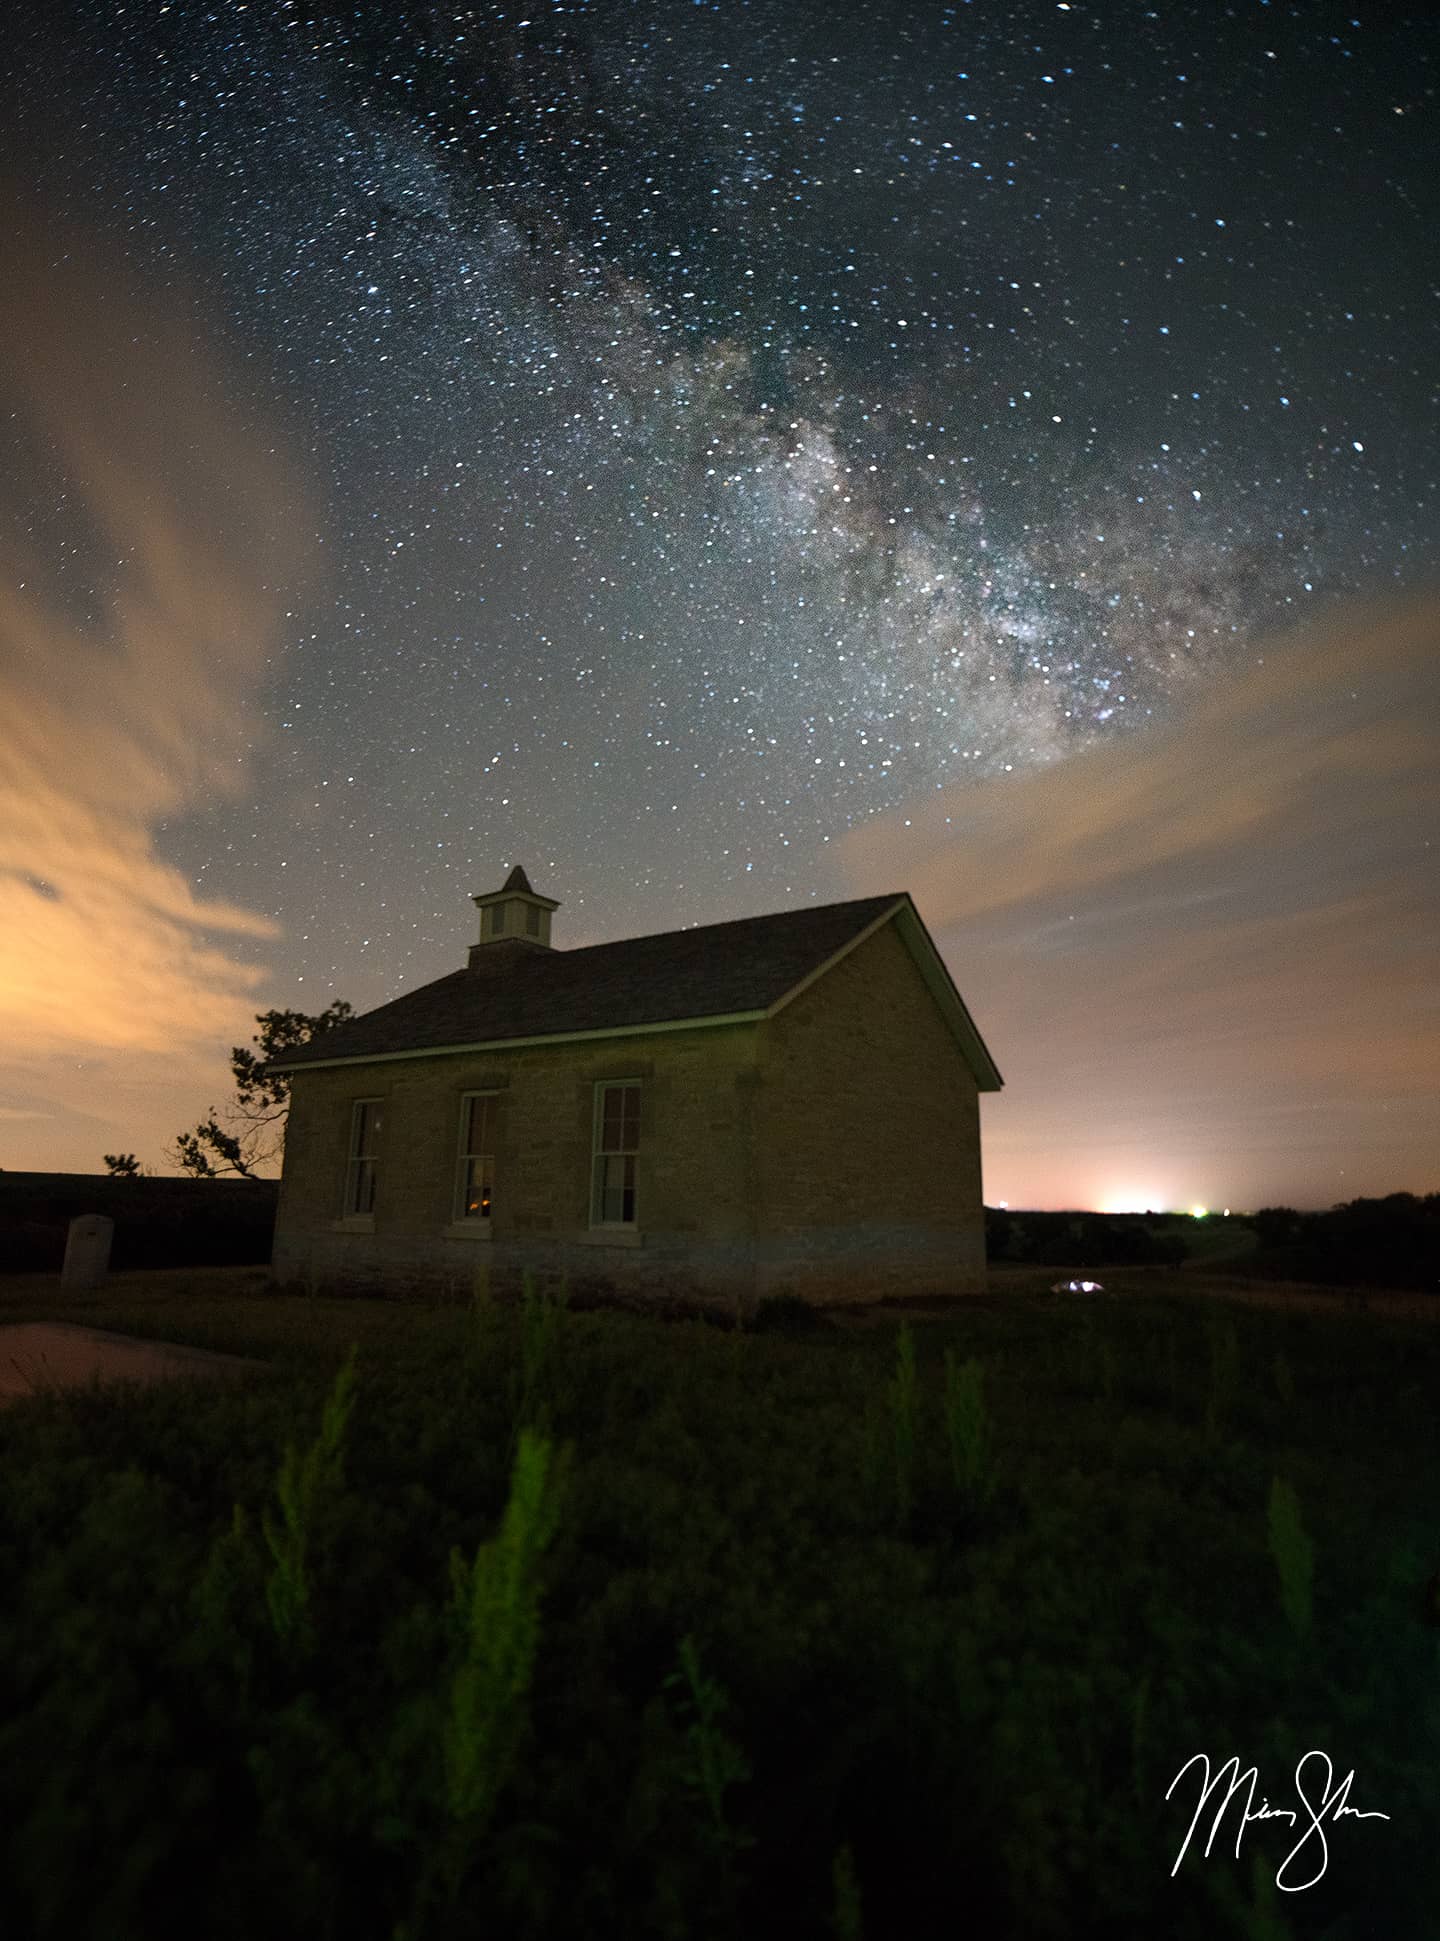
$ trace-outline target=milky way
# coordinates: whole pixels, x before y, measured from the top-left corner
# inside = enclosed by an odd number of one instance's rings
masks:
[[[1432,567],[1434,306],[1428,192],[1435,28],[1387,16],[1383,31],[1324,7],[838,6],[314,7],[288,4],[43,14],[14,51],[11,163],[57,211],[118,236],[160,305],[190,291],[232,374],[234,411],[274,425],[323,486],[323,586],[295,607],[265,693],[251,802],[171,821],[159,840],[199,883],[278,917],[281,973],[350,994],[361,962],[390,984],[454,959],[466,895],[521,858],[588,937],[707,920],[835,891],[824,849],[862,821],[964,777],[1024,772],[1168,716],[1200,687],[1233,679],[1276,625],[1353,592],[1417,582]],[[103,590],[105,567],[50,499],[31,506],[28,534],[53,537],[56,578]]]

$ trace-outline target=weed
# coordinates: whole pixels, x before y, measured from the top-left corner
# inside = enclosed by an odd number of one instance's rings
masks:
[[[1077,1358],[1082,1386],[1089,1387],[1093,1385],[1094,1376],[1097,1312],[1093,1302],[1086,1300],[1080,1307],[1080,1353]]]
[[[497,1336],[497,1309],[493,1298],[490,1263],[486,1260],[475,1266],[472,1275],[467,1324],[464,1331],[462,1352],[463,1360],[472,1370],[486,1366],[496,1358],[500,1346]]]
[[[901,1530],[908,1526],[913,1498],[916,1440],[917,1386],[914,1338],[908,1322],[902,1322],[898,1335],[896,1371],[887,1389],[892,1444],[896,1523]]]
[[[1145,1759],[1149,1720],[1149,1703],[1152,1675],[1147,1671],[1135,1686],[1131,1702],[1131,1762],[1134,1796],[1138,1805],[1143,1805],[1147,1797],[1145,1785]]]
[[[472,1270],[471,1297],[472,1311],[477,1315],[491,1312],[493,1302],[491,1263],[487,1259],[478,1263]]]
[[[1287,1619],[1296,1636],[1303,1639],[1308,1633],[1311,1624],[1314,1547],[1303,1526],[1298,1498],[1292,1486],[1280,1477],[1273,1477],[1269,1493],[1268,1516],[1269,1546],[1279,1571],[1281,1604]]]
[[[1116,1357],[1109,1341],[1104,1339],[1100,1344],[1099,1356],[1100,1364],[1100,1389],[1102,1401],[1108,1409],[1113,1399],[1117,1369]]]
[[[1292,1930],[1279,1911],[1272,1863],[1269,1867],[1258,1849],[1252,1849],[1250,1857],[1250,1894],[1246,1897],[1239,1882],[1227,1867],[1208,1870],[1202,1877],[1208,1894],[1224,1922],[1224,1931],[1243,1937],[1243,1941],[1292,1941]]]
[[[540,1565],[558,1524],[567,1457],[528,1429],[520,1431],[506,1507],[498,1535],[479,1547],[469,1566],[457,1548],[451,1551],[451,1626],[459,1641],[459,1661],[452,1676],[442,1741],[448,1826],[445,1836],[429,1850],[418,1903],[422,1912],[435,1885],[442,1884],[447,1902],[453,1904],[476,1844],[490,1826],[498,1799],[513,1769],[523,1730],[539,1635]]]
[[[687,1633],[679,1647],[680,1669],[669,1674],[664,1681],[664,1689],[680,1691],[680,1709],[687,1721],[686,1736],[689,1757],[681,1777],[686,1788],[702,1805],[708,1843],[726,1859],[755,1842],[752,1834],[731,1826],[726,1815],[724,1795],[729,1786],[750,1778],[750,1768],[740,1748],[724,1731],[719,1722],[730,1706],[722,1685],[702,1672],[695,1637]]]
[[[886,1411],[883,1398],[873,1395],[867,1400],[863,1414],[860,1439],[862,1488],[872,1516],[878,1516],[882,1511],[886,1477]]]
[[[1288,1359],[1283,1351],[1277,1351],[1274,1357],[1273,1368],[1276,1390],[1282,1405],[1288,1410],[1293,1406],[1295,1397],[1293,1374]]]
[[[853,1854],[849,1844],[844,1844],[837,1850],[832,1864],[833,1924],[836,1941],[863,1941],[863,1932],[860,1897]]]
[[[748,1348],[749,1332],[741,1315],[737,1314],[736,1323],[729,1333],[728,1348],[729,1363],[732,1376],[737,1383],[741,1381],[750,1359]]]
[[[343,1465],[343,1439],[353,1393],[357,1347],[353,1344],[325,1405],[320,1433],[302,1462],[294,1443],[287,1444],[277,1487],[281,1515],[277,1518],[269,1508],[262,1512],[262,1530],[275,1565],[266,1585],[267,1604],[275,1633],[285,1647],[301,1652],[313,1642],[310,1620],[311,1587],[306,1561],[321,1499],[340,1487]]]
[[[1291,1941],[1293,1931],[1281,1914],[1275,1877],[1272,1871],[1264,1864],[1258,1851],[1251,1851],[1251,1904],[1242,1917],[1247,1941]]]
[[[1238,1347],[1235,1327],[1230,1317],[1220,1313],[1217,1304],[1211,1302],[1205,1309],[1210,1376],[1205,1415],[1205,1434],[1208,1441],[1216,1438],[1235,1396],[1238,1361]]]
[[[800,1337],[832,1332],[832,1323],[810,1302],[799,1295],[770,1295],[758,1303],[750,1324],[752,1331],[757,1334],[775,1333]]]
[[[959,1366],[953,1349],[946,1349],[944,1359],[944,1413],[952,1480],[957,1493],[967,1501],[979,1502],[989,1495],[993,1486],[990,1425],[983,1394],[983,1368],[974,1357]]]
[[[512,1448],[523,1429],[530,1428],[545,1434],[551,1426],[557,1399],[556,1387],[563,1320],[568,1303],[568,1285],[563,1281],[554,1297],[538,1287],[534,1275],[528,1270],[523,1277],[520,1316],[520,1363],[512,1386],[515,1397]]]

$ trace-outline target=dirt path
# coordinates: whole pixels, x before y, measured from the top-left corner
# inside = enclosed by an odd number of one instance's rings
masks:
[[[147,1383],[177,1377],[233,1378],[266,1365],[260,1362],[169,1343],[150,1341],[70,1323],[30,1322],[0,1326],[0,1408],[39,1392],[83,1386],[96,1379]]]
[[[1182,1295],[1193,1293],[1276,1309],[1368,1315],[1373,1318],[1440,1320],[1440,1296],[1411,1291],[1248,1280],[1233,1276],[1186,1274],[1172,1290]]]

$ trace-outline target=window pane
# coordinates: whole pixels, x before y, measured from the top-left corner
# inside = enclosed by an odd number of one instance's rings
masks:
[[[639,1086],[608,1086],[603,1089],[600,1137],[600,1150],[607,1152],[634,1150],[638,1147],[639,1113]]]
[[[624,1218],[623,1205],[623,1159],[608,1157],[604,1160],[605,1174],[605,1185],[603,1199],[603,1218],[608,1222],[618,1222]]]
[[[488,1097],[472,1097],[467,1103],[467,1124],[465,1129],[463,1150],[467,1156],[485,1152],[493,1142],[489,1139],[489,1109],[492,1102]]]
[[[465,1185],[464,1216],[489,1219],[491,1215],[492,1195],[492,1161],[487,1155],[467,1160]]]
[[[531,936],[538,936],[540,927],[540,911],[533,905],[526,905],[526,931]]]
[[[634,1224],[635,1218],[634,1159],[619,1155],[602,1155],[597,1160],[597,1191],[596,1217],[600,1222]]]
[[[375,1157],[381,1126],[381,1109],[378,1101],[364,1101],[356,1103],[352,1123],[352,1157]]]
[[[504,905],[492,905],[490,911],[490,928],[492,934],[500,934],[504,928]]]
[[[373,1160],[361,1158],[353,1162],[353,1170],[350,1211],[361,1214],[373,1212],[375,1179]]]

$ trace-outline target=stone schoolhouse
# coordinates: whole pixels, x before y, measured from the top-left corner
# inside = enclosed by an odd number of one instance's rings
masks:
[[[984,1290],[985,1264],[978,1096],[1003,1082],[908,894],[884,895],[565,951],[549,942],[555,900],[538,895],[518,866],[499,891],[475,896],[481,931],[466,965],[270,1062],[290,1080],[291,1099],[273,1259],[277,1282],[390,1294],[512,1292],[528,1269],[542,1286],[565,1279],[573,1293],[722,1303],[742,1310],[779,1293],[825,1303]]]

